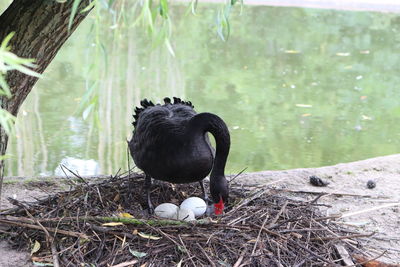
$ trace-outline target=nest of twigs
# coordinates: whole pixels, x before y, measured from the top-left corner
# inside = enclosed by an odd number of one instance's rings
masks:
[[[347,251],[354,249],[350,243],[342,241],[356,235],[340,228],[321,215],[316,205],[316,201],[304,202],[292,200],[272,193],[267,189],[248,189],[230,183],[230,203],[224,215],[198,219],[195,223],[160,219],[146,214],[145,192],[142,188],[144,179],[142,175],[134,174],[129,176],[114,178],[91,184],[82,179],[70,191],[60,192],[41,200],[31,203],[12,201],[16,208],[0,213],[0,225],[10,226],[5,236],[16,247],[26,247],[29,243],[32,254],[32,260],[42,264],[48,263],[63,266],[248,266],[340,266],[342,261],[338,247]],[[154,184],[152,190],[152,200],[155,205],[167,202],[178,204],[189,196],[202,196],[198,184],[186,185],[174,185],[159,182]]]

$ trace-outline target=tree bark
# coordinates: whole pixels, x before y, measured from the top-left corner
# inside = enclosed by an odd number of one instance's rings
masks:
[[[72,10],[73,1],[69,0],[64,3],[59,3],[54,0],[14,0],[6,10],[0,15],[0,42],[11,32],[15,32],[14,37],[10,40],[11,52],[21,57],[35,59],[35,63],[38,67],[34,70],[39,73],[43,72],[53,59],[59,50],[83,19],[87,16],[88,12],[81,13],[80,11],[87,7],[91,0],[81,0],[79,5],[70,30],[68,30],[68,25]],[[1,107],[16,116],[21,105],[33,87],[38,78],[26,75],[17,71],[11,71],[7,73],[6,79],[10,87],[12,94],[12,98],[0,97],[0,101]],[[8,137],[0,125],[0,156],[5,155],[8,141]],[[4,161],[0,159],[0,197],[1,193],[4,170]]]

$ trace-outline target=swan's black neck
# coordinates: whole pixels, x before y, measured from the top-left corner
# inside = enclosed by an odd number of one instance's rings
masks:
[[[216,143],[216,153],[214,162],[210,178],[217,178],[224,177],[224,171],[230,147],[230,136],[229,131],[226,125],[222,119],[216,115],[209,113],[201,113],[194,116],[191,120],[188,126],[188,135],[193,136],[200,135],[203,139],[206,132],[210,132],[214,136]]]

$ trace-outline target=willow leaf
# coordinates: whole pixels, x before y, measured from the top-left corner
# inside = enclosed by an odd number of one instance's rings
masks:
[[[73,22],[74,18],[77,12],[77,10],[79,6],[81,0],[74,0],[72,7],[71,14],[69,20],[68,29],[70,32]]]

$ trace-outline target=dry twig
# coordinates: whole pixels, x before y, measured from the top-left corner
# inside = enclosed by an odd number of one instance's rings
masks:
[[[347,231],[330,220],[338,217],[323,217],[315,206],[318,198],[310,202],[297,201],[272,194],[269,188],[253,191],[235,183],[230,184],[231,205],[223,216],[199,219],[196,223],[192,223],[170,220],[163,220],[147,215],[144,211],[146,207],[145,192],[131,188],[142,188],[144,177],[138,174],[131,173],[124,177],[113,177],[108,180],[92,184],[84,180],[78,180],[74,189],[56,194],[32,203],[12,202],[19,207],[0,213],[0,225],[12,226],[6,232],[10,241],[21,246],[25,245],[27,240],[37,240],[44,244],[36,258],[45,259],[53,259],[53,263],[65,266],[78,266],[82,263],[90,262],[98,266],[107,266],[122,267],[134,264],[152,266],[173,266],[180,262],[186,266],[215,266],[219,265],[242,266],[302,266],[335,265],[338,260],[335,245],[340,245],[351,254],[358,249],[350,243],[349,239],[366,236]],[[201,190],[195,185],[177,185],[173,188],[165,183],[155,183],[152,194],[154,204],[169,202],[178,204],[190,195],[202,195]],[[128,213],[134,217],[121,217],[120,212]],[[41,242],[47,239],[52,242]],[[107,222],[112,225],[103,226]]]

